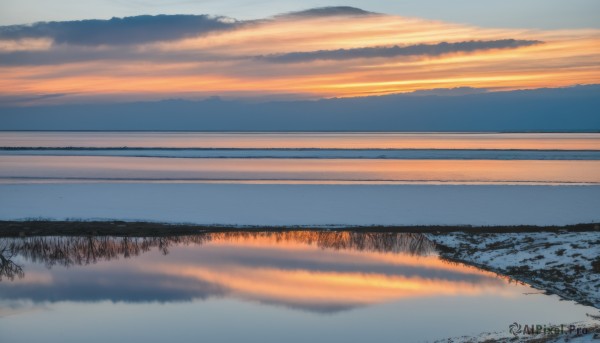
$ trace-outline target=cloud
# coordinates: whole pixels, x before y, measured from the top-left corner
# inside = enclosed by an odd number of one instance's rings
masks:
[[[336,6],[334,7],[326,7],[314,8],[302,11],[292,12],[278,16],[279,17],[300,17],[304,18],[309,17],[319,17],[342,16],[357,16],[372,15],[376,14],[376,13],[363,10],[358,8],[347,6]]]
[[[6,96],[0,95],[0,103],[4,104],[19,105],[17,104],[31,103],[63,97],[70,94],[64,93],[58,93],[54,94],[50,93],[50,94],[33,95],[11,96]]]
[[[296,52],[281,54],[274,54],[260,57],[272,62],[285,63],[289,63],[308,62],[318,60],[344,60],[360,58],[388,58],[400,56],[438,56],[451,53],[462,52],[471,52],[483,50],[502,49],[508,49],[541,44],[542,42],[534,40],[526,40],[504,39],[503,40],[483,41],[468,41],[453,43],[443,42],[435,44],[420,44],[404,46],[380,47],[373,47],[331,50],[324,50],[305,52]]]
[[[326,7],[248,21],[241,21],[206,15],[170,15],[131,17],[119,19],[71,21],[0,27],[0,102],[14,103],[13,99],[31,99],[23,103],[63,103],[87,101],[113,101],[176,98],[196,99],[209,96],[296,99],[377,95],[441,88],[469,87],[490,90],[549,87],[597,83],[600,78],[597,59],[600,53],[600,30],[533,30],[484,28],[468,25],[374,13],[347,7]],[[61,97],[32,99],[45,94],[69,94]]]
[[[99,61],[154,61],[162,63],[173,62],[183,62],[192,61],[196,62],[207,61],[222,61],[232,59],[240,59],[200,52],[172,51],[174,52],[154,51],[149,53],[132,49],[122,46],[117,46],[105,47],[97,49],[86,48],[75,46],[65,46],[58,49],[52,49],[45,51],[28,51],[0,52],[0,66],[46,65],[84,62]]]
[[[173,40],[197,36],[212,32],[230,29],[239,26],[241,22],[223,17],[216,17],[205,15],[160,15],[154,16],[144,15],[140,16],[117,18],[113,18],[109,20],[90,20],[55,22],[42,22],[29,25],[17,25],[0,27],[0,39],[9,40],[16,40],[38,38],[51,38],[55,43],[90,46],[105,45],[128,45]]]

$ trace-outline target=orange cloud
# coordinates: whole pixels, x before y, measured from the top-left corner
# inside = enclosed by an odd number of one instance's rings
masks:
[[[158,99],[170,97],[203,97],[212,95],[237,96],[276,95],[316,98],[323,97],[345,97],[394,93],[436,88],[473,87],[500,89],[555,87],[600,82],[600,30],[553,30],[485,29],[472,26],[388,15],[364,15],[366,16],[277,17],[255,22],[239,24],[194,36],[178,33],[182,38],[156,42],[143,40],[139,43],[104,45],[94,47],[54,42],[48,38],[0,39],[0,94],[5,97],[66,93],[61,101],[119,96],[131,99]],[[325,60],[318,58],[324,51],[346,49],[336,55],[356,53],[357,49],[388,49],[395,46],[402,48],[421,45],[460,44],[473,41],[490,42],[508,39],[544,42],[498,49],[491,46],[486,49],[415,55],[349,56],[341,60]],[[314,58],[278,63],[260,57],[296,53],[309,54]],[[110,37],[103,37],[103,43],[110,42]]]

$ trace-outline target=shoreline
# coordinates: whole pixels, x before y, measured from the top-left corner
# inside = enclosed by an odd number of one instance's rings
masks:
[[[324,232],[407,233],[422,234],[435,245],[439,256],[446,261],[466,264],[504,276],[516,281],[528,284],[549,294],[555,294],[564,299],[600,309],[600,243],[600,224],[588,223],[560,226],[534,226],[530,225],[512,226],[376,226],[260,226],[240,225],[236,226],[181,224],[149,222],[103,221],[71,221],[29,220],[25,221],[0,221],[0,238],[59,236],[165,237],[228,232],[282,232],[305,231]]]
[[[454,232],[425,234],[435,244],[440,257],[449,261],[466,264],[501,275],[507,276],[516,281],[524,283],[541,290],[548,294],[555,294],[564,299],[600,309],[600,230],[572,231],[567,230],[551,231],[507,232]]]
[[[581,305],[593,307],[600,309],[600,304],[595,304],[583,297],[574,297],[550,285],[539,279],[526,277],[521,274],[511,273],[507,272],[495,267],[471,261],[467,259],[455,258],[450,255],[446,256],[444,253],[440,252],[440,257],[448,262],[460,263],[478,268],[499,275],[508,277],[513,281],[532,286],[532,287],[541,291],[546,295],[556,295],[564,300],[573,301]]]
[[[147,236],[180,235],[212,232],[235,231],[345,231],[362,232],[389,232],[408,233],[441,234],[459,232],[479,234],[486,233],[520,233],[543,232],[600,232],[600,223],[584,223],[569,225],[546,225],[542,226],[532,225],[522,225],[512,226],[506,225],[484,226],[458,225],[400,225],[396,226],[386,225],[358,225],[354,226],[348,225],[233,225],[209,225],[153,222],[143,221],[93,221],[81,221],[27,220],[21,221],[14,220],[10,221],[0,221],[0,237],[39,236],[54,236],[58,235],[73,236],[95,235],[102,236]]]
[[[561,226],[582,223],[600,223],[598,212],[600,205],[600,185],[577,186],[483,185],[402,185],[258,184],[171,183],[34,183],[30,184],[0,184],[0,220],[9,221],[47,220],[58,221],[116,221],[191,224],[210,226],[259,226],[286,227],[295,226],[310,227],[383,226],[388,227],[443,226]]]
[[[87,236],[140,237],[192,236],[215,233],[240,232],[256,233],[265,232],[296,232],[300,231],[321,232],[402,233],[419,234],[434,247],[441,260],[451,263],[459,263],[494,273],[498,277],[529,285],[547,295],[555,295],[564,300],[572,301],[585,306],[600,309],[600,277],[600,245],[600,225],[596,223],[585,223],[573,225],[557,226],[383,226],[236,226],[181,224],[150,222],[101,221],[71,221],[30,220],[26,221],[0,221],[0,238],[17,238],[62,236],[81,237]],[[598,338],[599,327],[594,320],[599,320],[593,314],[589,323],[590,333],[585,335],[545,336],[518,337],[523,341],[542,342],[557,342],[566,339],[575,341]],[[482,333],[479,338],[491,342],[510,342],[515,338],[507,333]],[[473,342],[477,337],[464,337],[439,340],[435,342]],[[564,246],[570,251],[559,255],[556,250]],[[548,261],[554,259],[561,263]]]

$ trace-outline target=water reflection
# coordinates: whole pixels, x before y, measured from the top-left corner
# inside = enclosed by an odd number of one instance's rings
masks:
[[[358,149],[505,149],[600,150],[600,135],[596,133],[428,133],[245,133],[171,132],[1,132],[0,137],[0,147],[120,147],[206,148],[261,148],[265,149],[280,148]]]
[[[16,278],[23,278],[25,274],[22,267],[13,261],[17,253],[16,249],[14,249],[10,246],[6,247],[4,245],[5,242],[0,242],[0,281],[7,280],[13,281]]]
[[[295,243],[316,246],[323,249],[401,253],[425,256],[435,251],[435,244],[421,234],[413,233],[355,232],[305,231],[287,231],[283,232],[215,232],[190,235],[151,237],[82,236],[68,237],[40,236],[13,238],[0,238],[0,258],[3,262],[11,262],[11,259],[18,255],[34,263],[43,263],[49,268],[55,265],[65,266],[86,265],[104,260],[108,261],[122,257],[127,258],[138,256],[155,248],[164,255],[169,254],[169,247],[181,245],[200,245],[213,242],[217,244],[226,242],[247,243],[267,242],[276,244]],[[6,278],[8,274],[0,274]]]
[[[240,232],[208,233],[186,236],[152,237],[30,237],[1,239],[3,280],[0,284],[1,300],[27,299],[34,302],[81,301],[169,302],[224,297],[320,313],[331,313],[403,299],[443,296],[478,296],[489,293],[510,296],[506,282],[489,273],[461,265],[444,262],[433,253],[434,245],[421,234],[404,233],[304,231],[286,232]]]
[[[596,160],[586,161],[512,160],[399,160],[331,159],[247,159],[240,158],[224,159],[205,158],[201,159],[104,156],[0,156],[0,178],[17,179],[99,180],[168,181],[250,180],[308,181],[410,181],[428,182],[437,181],[454,183],[469,182],[509,182],[584,183],[600,183],[600,161]]]

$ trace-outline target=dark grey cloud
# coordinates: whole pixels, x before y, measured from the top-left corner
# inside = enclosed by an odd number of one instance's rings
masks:
[[[214,17],[206,15],[159,15],[155,16],[144,15],[135,17],[114,18],[107,20],[89,20],[54,22],[41,22],[29,25],[0,26],[0,39],[51,38],[55,43],[87,46],[108,45],[124,45],[145,43],[178,39],[195,36],[217,31],[230,29],[239,26],[243,22],[228,20],[223,17]]]
[[[296,52],[281,54],[276,54],[261,56],[259,58],[272,62],[285,63],[291,63],[308,62],[318,60],[344,60],[360,58],[388,58],[400,56],[438,56],[451,53],[460,52],[471,52],[483,50],[502,49],[511,49],[539,44],[541,44],[541,41],[529,40],[502,39],[504,40],[480,41],[468,41],[452,43],[444,42],[433,44],[420,44],[404,46],[356,48],[351,49],[323,50],[304,52]]]
[[[235,28],[242,25],[261,21],[239,21],[224,17],[204,15],[143,15],[103,20],[94,19],[74,21],[52,22],[40,22],[28,25],[0,26],[0,39],[51,38],[55,43],[87,46],[108,45],[127,45],[170,40],[196,36],[212,32]],[[341,7],[324,7],[289,13],[278,17],[308,17],[341,16],[372,15],[374,13],[351,7],[339,6]]]
[[[292,12],[279,16],[280,17],[318,17],[341,16],[355,16],[372,15],[376,14],[376,13],[363,10],[358,8],[347,6],[335,6],[331,7],[326,7],[314,8],[302,11]]]
[[[399,94],[384,96],[322,99],[318,101],[271,101],[252,103],[245,101],[187,101],[179,100],[132,102],[124,97],[99,105],[93,97],[87,103],[37,106],[8,106],[0,103],[0,128],[7,130],[155,130],[240,131],[246,132],[259,131],[360,131],[377,132],[386,131],[407,132],[411,131],[458,132],[600,132],[600,84],[565,88],[494,92],[456,96],[416,96],[412,94]]]
[[[37,101],[46,100],[50,99],[63,97],[69,95],[68,93],[48,93],[50,94],[28,95],[0,95],[0,103],[7,104],[17,104],[32,103]]]
[[[242,57],[234,57],[211,54],[207,52],[187,51],[154,51],[151,53],[143,52],[127,46],[112,46],[100,49],[92,49],[80,46],[62,46],[58,49],[52,49],[45,51],[28,51],[0,52],[0,65],[48,65],[70,63],[86,61],[144,61],[167,62],[183,62],[218,61],[238,59],[242,59]]]
[[[433,89],[421,90],[414,91],[410,93],[407,93],[407,95],[422,96],[460,96],[474,94],[479,94],[488,92],[491,90],[484,88],[462,87],[458,87],[454,88],[437,88]]]

